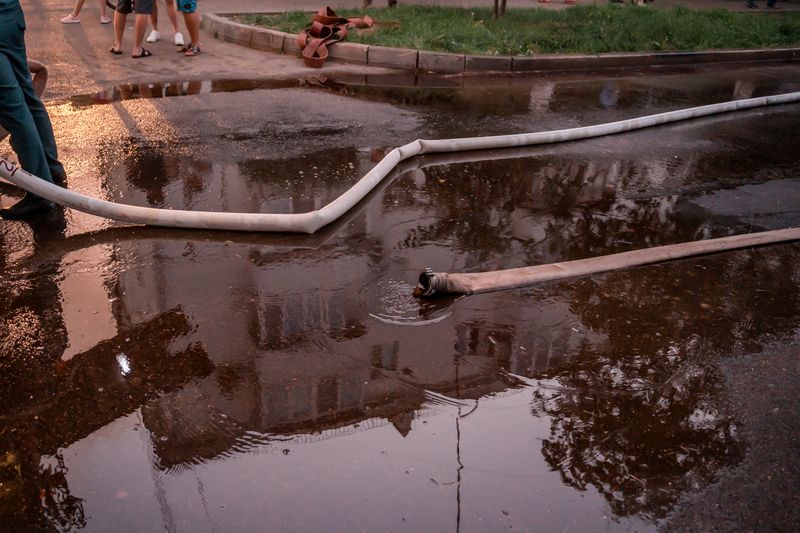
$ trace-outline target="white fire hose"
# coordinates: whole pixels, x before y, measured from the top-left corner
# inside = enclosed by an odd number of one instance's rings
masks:
[[[800,92],[733,101],[668,112],[610,123],[545,132],[442,140],[417,140],[393,150],[351,188],[326,206],[311,212],[291,214],[207,212],[150,208],[115,203],[86,196],[39,179],[0,157],[0,176],[27,191],[64,206],[98,216],[126,222],[158,226],[220,230],[313,233],[343,215],[369,193],[401,161],[422,154],[516,147],[576,140],[607,135],[726,112],[800,101]]]
[[[291,214],[206,212],[150,208],[115,203],[86,196],[44,181],[0,157],[0,176],[27,191],[64,206],[98,216],[128,222],[155,226],[236,231],[313,233],[341,217],[372,191],[400,162],[420,154],[443,153],[517,147],[571,141],[613,134],[696,118],[741,110],[800,101],[800,91],[784,94],[732,101],[690,108],[598,125],[543,132],[441,140],[417,140],[393,150],[351,188],[326,206],[312,212]],[[800,228],[789,229],[673,245],[576,261],[479,274],[436,274],[427,270],[420,275],[420,284],[415,294],[423,296],[444,292],[471,293],[505,289],[545,281],[623,268],[683,257],[757,245],[800,239]]]

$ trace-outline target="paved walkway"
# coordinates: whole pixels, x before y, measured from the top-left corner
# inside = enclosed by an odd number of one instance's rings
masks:
[[[97,5],[89,0],[84,6],[81,24],[64,25],[59,22],[60,18],[71,11],[75,0],[22,0],[28,23],[27,42],[30,56],[44,61],[50,67],[51,77],[46,98],[96,90],[118,83],[175,79],[246,78],[275,76],[286,77],[306,76],[312,73],[323,74],[334,71],[384,72],[379,68],[330,62],[321,70],[311,72],[298,58],[253,50],[216,40],[205,34],[202,42],[204,54],[195,58],[187,58],[177,52],[172,44],[168,21],[162,12],[160,25],[168,39],[148,46],[154,56],[142,59],[130,59],[129,54],[133,32],[132,25],[133,17],[129,16],[124,42],[125,55],[112,56],[108,51],[113,41],[112,25],[100,25]],[[275,12],[293,9],[315,10],[324,4],[318,0],[200,0],[201,12],[235,13],[250,12]],[[659,0],[652,5],[662,7],[680,4],[693,8],[719,8],[745,10],[743,0]],[[508,7],[526,7],[546,9],[562,9],[567,6],[559,0],[544,4],[531,0],[508,0]],[[418,3],[467,6],[491,6],[490,0],[413,0]],[[360,7],[363,0],[331,0],[330,5]],[[800,0],[779,2],[785,10],[800,10]],[[761,9],[760,12],[778,14],[771,10]],[[374,0],[376,6],[383,5],[382,0]],[[602,2],[606,0],[582,0]]]

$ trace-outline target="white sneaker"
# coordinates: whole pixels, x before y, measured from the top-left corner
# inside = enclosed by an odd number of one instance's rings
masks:
[[[177,46],[184,46],[184,38],[181,32],[176,32],[174,38],[174,44]]]
[[[148,37],[147,36],[146,42],[150,43],[154,43],[161,39],[160,32],[156,31],[158,30],[153,30]]]
[[[75,24],[80,23],[80,18],[71,14],[68,15],[60,19],[60,22],[66,24]]]

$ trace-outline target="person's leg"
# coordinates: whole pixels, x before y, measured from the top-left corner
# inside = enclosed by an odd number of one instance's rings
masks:
[[[6,54],[4,50],[0,50],[0,124],[11,133],[10,144],[17,155],[21,166],[24,170],[44,180],[53,183],[41,140],[38,133],[34,119],[25,101],[25,94],[16,77],[13,64],[19,61],[13,54]],[[53,204],[45,199],[27,192],[22,200],[9,208],[0,210],[0,216],[9,219],[23,218],[52,208]]]
[[[131,12],[131,4],[130,0],[119,0],[116,9],[113,22],[114,28],[114,44],[111,50],[113,54],[121,54],[122,40],[124,34],[126,23],[127,14]]]
[[[107,15],[107,8],[105,0],[99,0],[100,18],[100,24],[106,24],[112,21]]]
[[[184,46],[184,41],[182,33],[180,31],[177,14],[177,10],[175,0],[165,0],[165,5],[169,19],[173,29],[174,35],[174,39],[175,45],[180,46]]]
[[[23,92],[26,105],[30,112],[40,139],[52,181],[63,182],[66,176],[64,168],[58,159],[58,152],[51,122],[47,111],[38,94],[31,78],[31,68],[27,61],[21,62],[12,59],[11,64],[20,87]]]
[[[191,49],[186,51],[186,55],[192,56],[197,54],[200,49],[200,17],[198,13],[194,12],[195,13],[184,13],[184,21],[187,27],[188,32],[190,36]]]
[[[152,43],[156,42],[161,39],[160,33],[158,30],[158,13],[157,2],[153,1],[152,11],[149,17],[150,22],[153,28],[146,40],[147,42]]]
[[[77,0],[71,14],[74,18],[79,16],[83,6],[85,2],[85,0]]]
[[[79,23],[80,21],[79,16],[85,1],[86,0],[77,0],[74,7],[72,12],[59,20],[65,24]]]
[[[193,56],[200,53],[200,17],[196,10],[197,3],[196,0],[177,0],[177,9],[183,13],[184,21],[190,36],[190,45],[186,47],[185,54],[188,56]]]
[[[132,58],[145,57],[151,55],[149,51],[145,51],[142,46],[149,16],[153,11],[153,0],[136,0],[135,7],[134,42],[134,46],[132,52]]]
[[[137,13],[135,16],[134,29],[134,45],[132,53],[133,56],[141,56],[143,53],[142,43],[144,39],[144,35],[146,31],[149,14],[141,14]]]
[[[22,168],[28,172],[46,181],[52,182],[51,176],[43,146],[34,118],[26,103],[25,92],[18,82],[13,64],[16,58],[10,55],[0,52],[0,108],[0,124],[11,134],[10,143],[12,148],[17,155]]]

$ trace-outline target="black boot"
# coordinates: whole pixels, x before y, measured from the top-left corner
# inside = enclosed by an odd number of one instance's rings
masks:
[[[9,220],[17,220],[22,219],[49,211],[54,207],[53,202],[41,197],[29,193],[25,193],[27,194],[18,202],[9,208],[0,210],[0,217]]]

